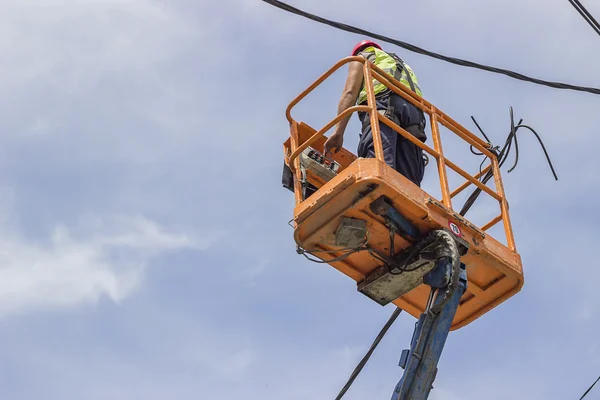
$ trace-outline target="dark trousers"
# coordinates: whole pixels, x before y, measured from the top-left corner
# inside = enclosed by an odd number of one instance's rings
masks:
[[[388,165],[419,186],[423,178],[425,165],[422,149],[415,145],[383,123],[379,124],[383,146],[384,160]],[[389,111],[385,115],[393,121],[423,142],[426,140],[424,115],[419,109],[402,98],[394,94],[388,94],[376,97],[378,111]],[[375,158],[374,145],[369,114],[362,112],[358,114],[362,124],[362,130],[357,151],[358,157]],[[392,109],[387,109],[391,101]]]

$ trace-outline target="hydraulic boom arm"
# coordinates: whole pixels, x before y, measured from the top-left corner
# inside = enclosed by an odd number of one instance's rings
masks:
[[[451,280],[452,261],[445,257],[438,261],[436,267],[425,276],[424,280],[432,289],[427,309],[421,316],[416,324],[410,350],[403,351],[399,366],[405,369],[403,376],[397,384],[391,399],[396,400],[424,400],[428,397],[437,373],[437,366],[461,297],[466,289],[467,281],[466,270],[464,264],[460,264],[458,280]]]

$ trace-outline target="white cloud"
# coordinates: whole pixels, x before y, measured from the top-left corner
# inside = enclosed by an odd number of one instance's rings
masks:
[[[0,41],[0,50],[5,54],[2,83],[9,86],[33,83],[35,79],[43,79],[67,91],[77,90],[98,79],[102,73],[117,73],[123,70],[145,70],[172,55],[175,49],[172,45],[175,40],[183,40],[194,27],[185,24],[166,5],[150,0],[118,1],[114,0],[90,1],[57,0],[53,1],[5,1],[0,6],[3,37],[10,40]]]
[[[164,252],[185,249],[205,250],[216,237],[198,238],[188,234],[170,232],[159,224],[142,216],[106,216],[89,219],[77,227],[56,226],[47,243],[34,243],[13,232],[5,231],[0,237],[0,317],[15,313],[71,306],[98,301],[103,295],[118,303],[137,289],[152,258]]]
[[[182,55],[191,40],[201,40],[208,28],[202,21],[185,15],[168,3],[152,0],[113,0],[91,1],[63,0],[41,1],[9,1],[0,3],[0,50],[2,54],[0,84],[3,95],[0,101],[0,140],[9,159],[15,157],[11,147],[24,142],[29,150],[33,145],[48,142],[55,148],[66,147],[79,149],[76,154],[87,160],[127,159],[130,163],[139,160],[154,160],[177,151],[184,130],[186,138],[197,132],[187,118],[198,105],[193,101],[194,94],[179,89],[176,74],[166,77],[161,70],[165,64]],[[47,157],[51,159],[59,152],[55,152]]]

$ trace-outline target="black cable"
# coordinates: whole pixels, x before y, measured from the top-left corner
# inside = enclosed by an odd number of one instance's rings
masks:
[[[320,23],[324,24],[349,32],[367,36],[383,41],[394,44],[407,50],[458,65],[500,74],[519,80],[558,89],[564,89],[591,93],[594,94],[600,94],[600,88],[579,86],[570,84],[544,80],[527,76],[520,73],[505,69],[490,66],[462,59],[447,56],[427,50],[414,45],[342,23],[326,19],[303,11],[277,0],[261,0],[271,5],[286,11]]]
[[[325,264],[335,262],[343,261],[351,255],[366,249],[367,248],[360,248],[351,250],[339,256],[332,259],[326,260],[320,260],[309,257],[306,253],[313,255],[313,251],[309,251],[302,249],[298,248],[297,251],[298,254],[301,254],[309,261],[321,264]]]
[[[413,247],[408,255],[404,257],[402,261],[398,262],[404,266],[401,268],[397,267],[401,272],[396,272],[392,269],[388,270],[391,275],[400,275],[406,272],[412,272],[420,269],[423,264],[418,264],[414,267],[409,269],[408,266],[413,263],[411,260],[415,255],[420,254],[434,243],[431,243],[422,248],[418,245]]]
[[[596,27],[600,28],[600,24],[598,22],[581,3],[579,0],[574,0],[576,3],[582,10],[590,20],[594,23]]]
[[[479,169],[479,181],[481,181],[481,177],[482,173],[483,165],[485,162],[487,158],[484,158],[480,164]]]
[[[586,391],[581,397],[580,400],[583,400],[592,389],[599,380],[600,382],[600,375],[596,380]]]
[[[403,310],[397,307],[392,314],[377,336],[373,342],[371,346],[365,355],[360,361],[350,376],[347,382],[336,397],[335,400],[340,400],[345,394],[351,386],[362,370],[375,350],[378,345],[389,329],[394,322]]]
[[[511,129],[503,147],[499,152],[494,150],[495,155],[498,159],[498,163],[499,167],[502,167],[508,158],[514,141],[515,153],[515,161],[513,165],[508,171],[510,173],[517,166],[519,159],[519,150],[517,137],[517,133],[520,128],[524,128],[530,130],[536,137],[541,146],[555,179],[558,180],[558,178],[545,146],[538,133],[527,125],[522,125],[523,119],[519,120],[518,124],[514,125],[514,117],[512,107],[510,109]],[[472,206],[482,191],[480,188],[476,188],[466,201],[459,213],[460,215],[464,216]],[[493,176],[493,170],[490,169],[480,181],[485,185]],[[483,133],[483,130],[471,116],[479,130]],[[490,142],[486,135],[483,134],[486,139]]]
[[[302,248],[298,245],[296,252],[304,256],[309,261],[321,264],[325,264],[342,261],[354,254],[364,251],[368,251],[372,256],[387,265],[390,261],[385,259],[378,251],[372,248],[365,243],[355,248],[341,248],[333,250],[307,250]],[[319,253],[330,254],[339,252],[346,251],[342,255],[328,260],[322,260],[313,258],[308,256],[307,254],[314,256],[318,256],[314,253]]]
[[[368,247],[367,250],[372,256],[380,261],[385,265],[389,264],[388,263],[388,261],[384,258],[374,249],[370,247]]]
[[[489,143],[491,143],[491,141],[482,129],[473,116],[471,116],[471,118],[480,132],[484,137],[487,141]]]
[[[600,35],[600,25],[581,3],[577,0],[568,0],[571,4],[588,23],[595,31],[597,33]]]
[[[398,263],[394,262],[393,258],[387,258],[380,253],[375,249],[364,244],[356,248],[342,248],[334,250],[307,250],[297,246],[296,252],[304,256],[308,260],[315,263],[326,264],[343,261],[350,256],[359,252],[366,251],[372,256],[386,265],[401,269],[401,273],[390,273],[398,275],[403,272],[411,272],[420,268],[420,265],[414,268],[408,269],[406,264],[403,268],[398,267]],[[325,260],[313,258],[308,255],[309,254],[316,257],[318,253],[330,254],[340,252],[345,251],[344,253],[331,259]],[[404,260],[406,261],[414,255],[415,251],[413,251],[413,254],[412,254]]]

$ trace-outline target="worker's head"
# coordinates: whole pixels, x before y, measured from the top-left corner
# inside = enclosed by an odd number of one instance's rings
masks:
[[[368,40],[364,40],[356,44],[352,52],[352,56],[356,56],[359,53],[364,49],[372,46],[377,48],[381,50],[381,47],[376,43],[372,41]]]

